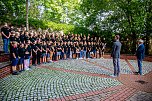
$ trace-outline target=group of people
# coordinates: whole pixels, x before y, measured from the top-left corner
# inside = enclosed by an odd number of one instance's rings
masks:
[[[6,23],[1,29],[1,32],[4,46],[3,47],[5,53],[8,53],[8,47],[10,43],[10,52],[12,64],[12,68],[13,74],[18,74],[18,71],[28,70],[30,66],[30,60],[32,60],[32,65],[36,66],[37,65],[44,63],[61,60],[62,59],[68,59],[68,58],[72,59],[76,59],[97,58],[102,58],[104,54],[106,43],[99,37],[93,37],[89,35],[75,34],[70,34],[64,35],[46,32],[42,34],[42,33],[33,32],[33,31],[30,32],[26,31],[26,28],[20,29],[22,28],[18,28],[17,31],[14,31],[13,27],[8,27]],[[120,55],[121,47],[122,45],[120,41],[119,42],[120,36],[118,35],[115,36],[115,41],[112,48],[111,56],[113,59],[114,73],[113,77],[115,77],[119,76],[120,72]],[[144,42],[142,39],[138,40],[138,46],[136,52],[137,60],[139,69],[137,73],[138,74],[142,75],[142,62],[144,58],[145,54],[145,51]]]
[[[2,36],[4,45],[4,50],[7,54],[8,52],[8,43],[10,43],[10,52],[12,64],[12,68],[13,74],[18,74],[18,71],[28,70],[30,66],[30,60],[32,60],[32,65],[36,66],[37,65],[44,63],[61,60],[62,59],[77,59],[96,58],[102,58],[104,54],[106,43],[99,37],[93,37],[89,35],[75,34],[66,34],[68,35],[62,34],[58,34],[46,32],[42,33],[31,31],[30,32],[26,31],[26,28],[20,29],[22,28],[18,28],[15,32],[13,27],[9,28],[6,23],[1,29]]]

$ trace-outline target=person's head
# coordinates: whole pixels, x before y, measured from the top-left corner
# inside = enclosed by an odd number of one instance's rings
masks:
[[[11,34],[11,36],[15,36],[15,31],[12,31]]]
[[[15,34],[16,37],[19,37],[20,35],[19,31],[18,33],[17,31]]]
[[[25,34],[27,37],[29,35],[28,31],[26,31]]]
[[[115,40],[119,40],[120,38],[120,36],[119,35],[115,35]]]
[[[143,44],[145,42],[141,39],[139,39],[138,42],[138,44]]]
[[[12,42],[13,47],[16,48],[18,44],[15,40],[14,42]]]
[[[35,45],[37,42],[38,41],[34,41],[33,44]]]
[[[22,44],[21,42],[20,47],[23,48],[24,46],[23,42]]]
[[[4,23],[4,26],[7,27],[9,25],[6,23]]]
[[[33,32],[32,32],[28,35],[31,37],[33,37]]]
[[[29,45],[31,43],[30,40],[27,40],[27,44]]]
[[[46,45],[46,43],[47,42],[43,41],[43,45]]]

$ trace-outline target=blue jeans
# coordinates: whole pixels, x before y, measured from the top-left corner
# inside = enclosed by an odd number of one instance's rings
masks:
[[[90,52],[87,52],[87,58],[90,58]]]
[[[81,56],[82,57],[86,58],[86,52],[87,51],[83,50]]]
[[[114,75],[116,76],[119,76],[120,70],[120,58],[113,58],[114,71]]]
[[[8,53],[9,39],[3,39],[3,49],[5,53]]]
[[[142,74],[142,59],[137,59],[139,71],[138,71],[141,76]]]
[[[83,51],[81,49],[80,53],[80,57],[81,59],[83,55]]]

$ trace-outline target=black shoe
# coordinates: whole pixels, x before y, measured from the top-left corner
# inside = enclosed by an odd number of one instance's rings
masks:
[[[12,75],[13,74],[14,75],[18,75],[20,73],[17,71],[13,71]]]
[[[132,72],[136,75],[138,75],[140,73],[138,72]]]
[[[33,64],[33,66],[36,66],[36,64]]]

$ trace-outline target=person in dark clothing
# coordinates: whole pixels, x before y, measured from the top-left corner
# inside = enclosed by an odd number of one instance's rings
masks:
[[[25,43],[25,39],[24,41],[25,37],[24,32],[23,30],[20,34],[20,39],[21,43]]]
[[[10,52],[11,61],[12,63],[11,62],[12,70],[13,75],[17,75],[18,74],[17,67],[19,55],[18,52],[17,42],[13,42],[12,45],[12,50]]]
[[[20,34],[21,33],[17,32],[15,34],[15,40],[18,44],[19,46],[20,42]]]
[[[15,32],[13,31],[12,30],[10,37],[10,44],[11,44],[16,40],[15,36]]]
[[[142,62],[145,57],[145,47],[143,43],[145,42],[141,39],[139,40],[138,41],[138,47],[136,51],[136,55],[138,64],[138,72],[136,73],[140,73],[138,74],[142,75]]]
[[[39,39],[36,45],[37,49],[37,63],[39,66],[41,62],[40,59],[41,61],[42,50],[42,46],[40,42],[40,41]]]
[[[24,45],[25,44],[21,43],[19,49],[18,48],[19,58],[19,62],[18,63],[19,67],[19,71],[22,72],[24,69],[24,56],[25,50]]]
[[[9,43],[10,39],[9,41],[10,35],[10,30],[6,22],[4,26],[4,27],[1,28],[1,31],[3,43],[3,49],[5,53],[6,53],[10,52],[8,50]]]
[[[71,52],[70,42],[67,42],[67,56],[65,57],[70,58],[70,50]]]
[[[47,46],[45,41],[43,41],[42,50],[42,63],[46,63],[46,59],[47,51]]]
[[[61,48],[60,42],[58,42],[57,47],[57,60],[60,60],[61,58],[62,46]]]
[[[35,40],[31,46],[32,52],[32,65],[35,66],[36,66],[37,53],[36,41]]]
[[[63,50],[64,59],[67,59],[66,55],[67,51],[67,49],[66,40],[63,44],[63,48],[62,46]]]
[[[29,34],[27,30],[25,33],[24,40],[26,44],[29,39]]]
[[[30,60],[31,52],[31,48],[29,44],[27,42],[25,45],[25,49],[24,62],[24,68],[25,70],[29,70],[30,64]]]
[[[91,45],[89,41],[87,47],[87,58],[90,58],[91,49]]]

